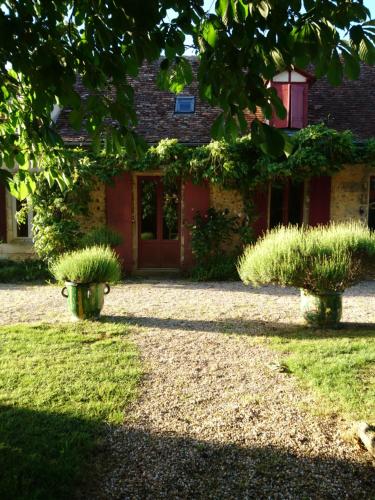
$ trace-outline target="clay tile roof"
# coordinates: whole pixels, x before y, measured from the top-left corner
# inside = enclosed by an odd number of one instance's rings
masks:
[[[356,138],[360,140],[375,137],[375,68],[362,63],[360,77],[358,80],[351,80],[345,79],[340,86],[335,87],[329,84],[326,78],[319,79],[309,88],[308,113],[308,124],[314,124],[324,122],[330,127],[341,131],[346,130],[351,130]]]
[[[135,105],[138,118],[137,132],[144,137],[148,143],[155,143],[164,138],[176,138],[183,143],[196,145],[210,142],[210,128],[219,110],[211,107],[200,99],[196,81],[186,88],[181,95],[195,96],[195,113],[189,114],[175,114],[175,95],[169,92],[162,91],[157,88],[155,81],[159,63],[155,62],[143,66],[138,77],[130,81],[135,91]],[[324,122],[329,126],[338,130],[352,130],[356,138],[361,140],[371,137],[375,137],[375,68],[362,64],[360,78],[355,81],[344,80],[341,86],[334,87],[329,84],[326,78],[313,81],[309,89],[308,112],[308,124],[314,124]],[[68,122],[68,112],[63,110],[58,120],[58,128],[66,144],[87,144],[89,140],[87,133],[83,131],[78,132],[72,129]],[[78,81],[76,90],[84,97],[88,95],[88,91]],[[193,72],[197,72],[198,62],[197,58],[191,57]],[[255,116],[248,114],[248,122],[252,120]],[[314,72],[310,67],[306,74],[310,75]],[[261,119],[261,113],[257,111],[257,116]]]

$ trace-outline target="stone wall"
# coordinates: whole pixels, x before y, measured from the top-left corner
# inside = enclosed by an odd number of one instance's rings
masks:
[[[341,222],[355,219],[363,222],[367,225],[368,211],[369,175],[375,175],[375,168],[364,165],[356,164],[358,165],[347,165],[339,172],[332,177],[331,192],[331,202],[330,217],[332,221]]]
[[[238,190],[230,190],[224,189],[215,185],[210,184],[210,206],[217,210],[221,210],[228,209],[232,215],[243,216],[243,203],[241,195]]]
[[[102,226],[106,224],[106,218],[105,195],[105,184],[98,182],[96,186],[90,194],[90,199],[88,209],[88,215],[79,217],[80,226],[83,232],[87,232],[95,228]]]
[[[244,210],[242,198],[241,193],[237,190],[232,190],[224,189],[216,185],[210,184],[210,207],[218,211],[228,209],[231,216],[238,216],[242,218],[244,214]],[[240,240],[239,235],[235,235],[232,242],[226,246],[228,250],[229,250],[240,244]]]

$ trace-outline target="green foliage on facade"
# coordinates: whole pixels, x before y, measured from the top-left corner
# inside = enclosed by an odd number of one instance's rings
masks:
[[[233,279],[238,279],[238,274],[236,270],[236,262],[240,251],[229,247],[240,226],[239,218],[235,216],[231,216],[227,210],[220,211],[210,208],[207,214],[203,215],[199,213],[195,214],[193,225],[190,227],[192,236],[191,242],[192,250],[196,263],[192,271],[192,277],[199,281]]]
[[[238,189],[242,195],[244,206],[244,217],[238,230],[245,245],[252,241],[252,222],[257,215],[253,205],[253,196],[256,189],[269,182],[283,182],[289,178],[301,180],[316,176],[334,174],[347,163],[372,162],[375,157],[374,140],[369,140],[366,144],[356,145],[351,132],[338,132],[323,125],[314,125],[296,132],[290,139],[290,155],[277,158],[264,154],[248,135],[233,142],[215,141],[203,146],[195,147],[184,146],[175,139],[165,139],[148,149],[141,159],[136,160],[125,153],[110,155],[94,155],[82,149],[71,150],[58,157],[56,168],[51,164],[48,171],[55,168],[65,172],[66,183],[59,182],[57,177],[50,177],[45,169],[37,175],[35,191],[30,197],[30,204],[34,212],[33,226],[36,251],[40,257],[48,260],[63,252],[78,246],[82,237],[77,216],[87,214],[90,192],[97,181],[111,183],[116,174],[125,171],[144,171],[161,170],[164,175],[164,184],[171,193],[179,181],[190,178],[196,184],[206,181],[226,189]],[[173,197],[169,200],[173,204]]]

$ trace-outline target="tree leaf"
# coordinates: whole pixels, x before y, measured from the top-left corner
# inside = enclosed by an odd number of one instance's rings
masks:
[[[216,43],[218,39],[218,33],[214,26],[212,22],[208,20],[203,24],[202,35],[203,37],[211,47],[215,47]]]
[[[329,81],[332,85],[336,85],[336,86],[341,84],[343,76],[343,68],[337,50],[335,50],[332,56],[328,69],[327,76]]]
[[[375,64],[375,50],[374,46],[367,38],[363,38],[360,43],[359,46],[359,55],[362,61],[363,61],[367,64],[371,65]]]
[[[259,146],[264,153],[271,156],[278,157],[284,153],[287,146],[286,143],[284,134],[279,130],[264,123],[259,122],[258,120],[254,120],[252,124],[251,132],[252,138]]]
[[[258,10],[262,17],[266,19],[268,17],[269,13],[269,3],[265,0],[261,0],[257,7],[258,7]]]
[[[215,120],[211,128],[211,134],[213,138],[217,140],[222,138],[225,134],[225,117],[223,113],[221,113]]]
[[[234,142],[238,135],[238,126],[235,120],[232,116],[229,116],[226,121],[225,124],[225,138],[230,142]]]
[[[163,90],[168,90],[173,92],[177,94],[181,92],[185,87],[191,83],[193,78],[192,69],[190,64],[187,60],[183,58],[179,58],[178,62],[173,66],[169,67],[167,70],[160,70],[157,77],[157,83],[159,87]]]
[[[345,64],[344,65],[344,71],[346,76],[350,79],[354,80],[359,78],[360,74],[360,65],[358,59],[354,57],[349,53],[345,51],[342,52]]]

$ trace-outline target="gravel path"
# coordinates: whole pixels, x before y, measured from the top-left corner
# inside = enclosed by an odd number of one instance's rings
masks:
[[[126,320],[134,325],[133,336],[143,356],[146,372],[140,398],[131,409],[124,426],[109,432],[108,445],[102,457],[107,464],[104,476],[94,483],[83,496],[89,498],[169,499],[288,498],[375,499],[375,473],[369,456],[355,444],[343,439],[342,432],[346,424],[336,417],[324,418],[314,416],[307,408],[313,397],[299,390],[293,377],[277,370],[277,356],[254,336],[298,322],[298,294],[294,290],[269,287],[255,290],[236,283],[199,284],[182,281],[150,281],[133,281],[115,288],[106,299],[104,313],[110,319]],[[0,293],[2,305],[0,323],[26,321],[62,321],[68,318],[64,302],[55,287],[1,286]],[[351,289],[344,298],[344,322],[375,322],[375,283],[368,282]]]

